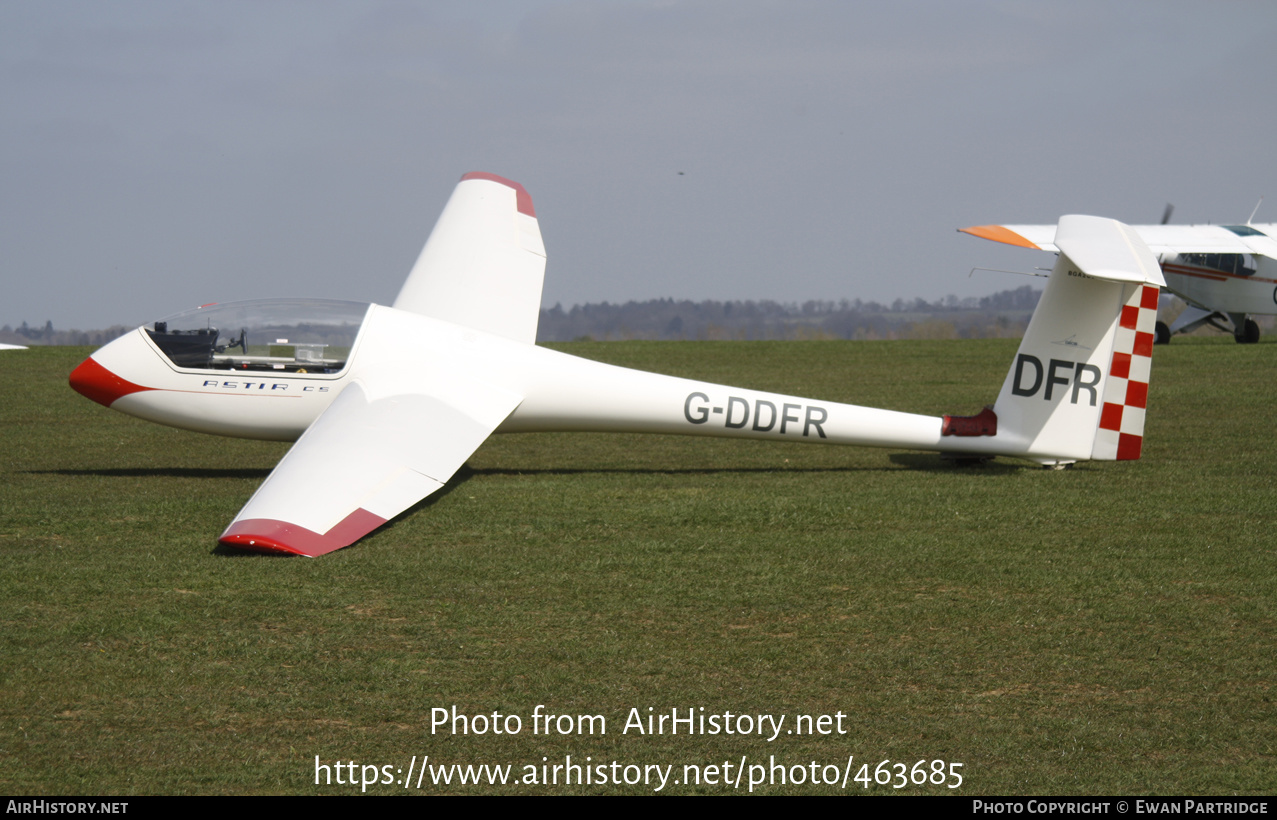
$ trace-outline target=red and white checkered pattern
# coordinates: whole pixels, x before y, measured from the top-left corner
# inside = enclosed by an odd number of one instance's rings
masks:
[[[1140,458],[1158,305],[1159,288],[1149,285],[1135,285],[1122,308],[1113,348],[1113,354],[1104,394],[1099,425],[1096,434],[1092,458],[1099,460],[1134,460]]]

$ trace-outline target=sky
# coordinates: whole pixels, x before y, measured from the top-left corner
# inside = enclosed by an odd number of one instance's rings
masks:
[[[1262,2],[919,0],[885,3],[730,0],[503,0],[431,2],[5,0],[0,14],[0,324],[86,329],[145,323],[206,302],[291,295],[391,303],[458,179],[469,171],[488,171],[523,183],[534,200],[548,254],[543,305],[652,299],[877,300],[978,296],[1040,280],[970,270],[977,266],[1029,270],[1050,258],[957,234],[958,227],[991,223],[1047,223],[1066,213],[1092,213],[1136,224],[1157,222],[1169,201],[1176,222],[1244,222],[1265,192],[1277,197],[1272,135],[1277,132],[1277,4]],[[1256,222],[1277,221],[1277,200],[1261,206]]]

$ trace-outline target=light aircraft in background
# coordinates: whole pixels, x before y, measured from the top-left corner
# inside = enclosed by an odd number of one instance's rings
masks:
[[[0,343],[0,350],[23,350],[28,349],[26,346],[9,344]]]
[[[1259,325],[1249,316],[1277,314],[1277,224],[1213,225],[1132,225],[1132,229],[1158,258],[1169,290],[1188,305],[1169,326],[1159,321],[1156,326],[1157,343],[1164,344],[1176,333],[1188,333],[1206,324],[1233,334],[1238,343],[1256,343],[1260,337]],[[1058,250],[1055,225],[1007,225],[964,227],[959,231],[1010,245],[1054,252]]]
[[[1156,260],[1129,228],[1111,220],[1081,216],[1062,217],[1056,238],[1061,254],[995,404],[973,417],[930,417],[706,383],[606,365],[534,345],[546,255],[531,198],[521,185],[490,174],[474,173],[460,181],[392,306],[310,299],[274,300],[205,305],[137,329],[96,351],[70,374],[71,387],[101,404],[154,422],[228,436],[297,441],[219,538],[222,543],[254,550],[316,556],[347,546],[441,488],[488,436],[496,432],[595,431],[679,434],[932,450],[965,458],[1013,456],[1056,467],[1083,460],[1135,459],[1140,456],[1158,291],[1163,282]]]

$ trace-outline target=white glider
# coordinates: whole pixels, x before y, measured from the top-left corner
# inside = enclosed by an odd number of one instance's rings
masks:
[[[1158,258],[1169,290],[1188,304],[1169,326],[1158,321],[1156,328],[1156,343],[1166,344],[1174,334],[1190,332],[1207,323],[1233,335],[1238,343],[1257,343],[1261,331],[1250,315],[1277,315],[1277,224],[1215,225],[1132,225],[1132,229]],[[1010,245],[1054,252],[1058,250],[1055,225],[985,225],[958,229],[964,233]]]
[[[98,350],[69,376],[72,388],[103,405],[155,422],[221,435],[297,441],[220,537],[222,543],[244,548],[316,556],[347,546],[442,487],[488,436],[496,432],[607,431],[701,435],[930,450],[976,459],[1005,454],[1056,467],[1081,460],[1135,459],[1140,456],[1158,289],[1163,283],[1156,260],[1131,229],[1111,220],[1082,216],[1062,217],[1056,238],[1061,254],[995,404],[973,417],[931,417],[730,387],[615,367],[534,346],[546,254],[531,199],[519,184],[488,174],[467,174],[457,186],[393,306],[321,300],[273,300],[204,306],[137,329]]]

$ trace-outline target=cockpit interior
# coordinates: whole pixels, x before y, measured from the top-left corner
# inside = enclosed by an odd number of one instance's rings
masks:
[[[370,303],[314,299],[272,299],[206,305],[167,317],[144,328],[151,341],[179,369],[291,373],[313,375],[335,375],[344,370],[360,329],[370,307]]]

